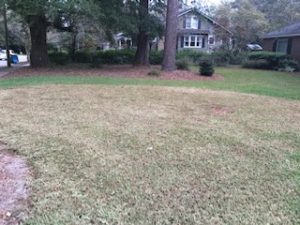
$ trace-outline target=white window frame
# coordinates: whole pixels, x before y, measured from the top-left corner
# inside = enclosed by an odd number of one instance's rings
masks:
[[[195,16],[193,16],[191,20],[191,28],[194,29],[198,29],[199,23],[199,18]]]
[[[185,23],[185,28],[190,29],[191,27],[192,21],[191,17],[187,17]]]
[[[285,53],[287,53],[288,49],[288,39],[278,39],[277,41],[276,48],[276,52]],[[284,45],[286,46],[283,46]]]
[[[185,28],[188,29],[198,29],[199,25],[199,18],[196,16],[189,16],[191,17],[187,17],[185,23]]]
[[[202,48],[202,36],[200,35],[185,35],[184,38],[184,43],[183,47],[186,48]]]

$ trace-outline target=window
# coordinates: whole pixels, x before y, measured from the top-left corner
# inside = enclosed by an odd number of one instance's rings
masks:
[[[191,26],[192,29],[198,29],[198,25],[199,21],[197,17],[193,17],[191,23],[192,23]]]
[[[189,47],[190,46],[189,43],[189,36],[184,36],[184,43],[183,47]]]
[[[184,46],[182,47],[189,48],[200,48],[198,47],[202,46],[202,39],[200,35],[191,35],[187,36],[184,36]]]
[[[213,45],[215,42],[214,38],[212,37],[210,37],[209,40],[209,44]]]
[[[185,28],[190,29],[198,29],[199,24],[199,20],[198,17],[194,16],[192,17],[187,17],[185,20]]]
[[[287,53],[288,47],[288,39],[280,39],[277,41],[276,52]]]
[[[191,36],[190,39],[190,45],[191,47],[195,47],[196,43],[196,36]]]
[[[191,28],[191,17],[187,17],[185,22],[186,24],[185,23],[185,28]]]
[[[200,47],[200,36],[196,36],[197,39],[196,44],[197,47]]]

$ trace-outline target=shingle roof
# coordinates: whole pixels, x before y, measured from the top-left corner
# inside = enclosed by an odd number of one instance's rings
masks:
[[[232,32],[223,26],[218,23],[210,17],[205,14],[197,9],[198,8],[187,8],[189,9],[185,9],[179,12],[178,17],[180,17],[190,12],[195,12],[202,15],[203,16],[213,23],[213,24],[218,26],[220,27],[229,33],[232,34]]]
[[[264,35],[263,38],[270,38],[285,37],[300,36],[300,22],[287,26],[282,28],[276,31],[273,31]]]

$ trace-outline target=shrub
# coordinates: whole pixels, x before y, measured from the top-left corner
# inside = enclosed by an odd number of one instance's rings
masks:
[[[97,57],[101,58],[104,65],[105,64],[132,64],[134,61],[135,54],[135,50],[108,50],[110,51],[106,51],[97,53]]]
[[[278,60],[287,59],[288,57],[287,55],[283,53],[269,52],[264,51],[261,51],[257,52],[252,52],[248,54],[249,61],[250,60],[255,60],[264,59],[269,61],[274,60]]]
[[[150,76],[159,77],[161,74],[162,73],[158,70],[153,70],[149,71],[147,75]]]
[[[293,60],[287,55],[282,53],[268,52],[254,52],[249,54],[248,59],[243,65],[243,67],[248,68],[263,69],[276,70],[292,72],[300,70],[299,69],[299,65],[297,61]]]
[[[74,61],[78,63],[92,63],[93,53],[88,51],[77,51],[76,53],[75,51],[74,57]]]
[[[48,54],[50,62],[51,62],[57,65],[65,65],[70,62],[70,58],[69,54],[68,54],[64,52],[53,52]]]
[[[277,70],[288,72],[294,72],[299,70],[299,65],[297,61],[293,60],[292,60],[284,59],[286,60],[281,60],[279,63],[279,69]]]
[[[242,65],[243,68],[260,69],[269,69],[270,65],[269,67],[269,62],[267,60],[263,59],[259,59],[255,60],[249,60],[245,61]]]
[[[98,57],[94,56],[92,59],[91,66],[93,68],[101,68],[103,66],[102,59]]]
[[[206,76],[212,76],[214,73],[214,69],[212,61],[208,59],[204,59],[199,63],[200,69],[200,71],[199,71],[201,75]]]
[[[248,58],[248,53],[246,52],[232,52],[230,58],[229,64],[232,65],[242,65]]]
[[[213,62],[214,65],[219,66],[225,66],[229,64],[231,57],[231,55],[230,51],[217,51],[212,53],[211,54],[211,58]]]
[[[93,64],[96,62],[101,62],[101,64],[129,64],[133,63],[135,54],[135,50],[129,50],[125,49],[127,50],[113,50],[94,52],[83,51],[77,52],[75,54],[75,62],[82,63],[89,63]]]
[[[163,60],[163,51],[151,51],[150,54],[150,64],[155,65],[161,65]]]
[[[291,58],[287,55],[282,53],[269,52],[265,52],[263,51],[261,52],[255,52],[249,53],[248,58],[251,62],[251,60],[255,61],[260,60],[265,60],[268,64],[268,66],[264,69],[277,70],[278,70],[280,66],[280,62],[285,60],[289,60]]]
[[[203,58],[208,56],[208,54],[203,52],[194,50],[186,49],[184,50],[180,50],[182,51],[177,52],[176,57],[177,60],[184,59],[185,59],[191,62],[192,63],[198,64],[201,60]]]
[[[176,66],[178,70],[189,70],[189,65],[188,60],[183,58],[184,59],[180,59],[176,61]]]

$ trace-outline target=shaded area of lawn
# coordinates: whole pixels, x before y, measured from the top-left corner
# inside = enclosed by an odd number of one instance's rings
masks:
[[[104,77],[98,77],[92,76],[88,77],[78,76],[65,76],[61,75],[55,76],[41,76],[21,78],[1,79],[0,82],[0,88],[8,88],[16,86],[25,85],[57,84],[94,84],[117,85],[149,85],[162,86],[185,87],[206,88],[208,89],[233,91],[245,93],[250,93],[291,99],[300,100],[300,74],[293,74],[271,71],[251,70],[236,68],[218,68],[217,73],[223,75],[225,79],[221,81],[180,81],[168,80],[148,79],[126,78]]]
[[[26,224],[46,225],[51,224],[164,224],[169,225],[212,224],[263,224],[286,225],[299,224],[298,204],[299,206],[299,195],[294,173],[298,172],[298,158],[292,157],[300,150],[300,102],[262,96],[251,96],[227,92],[181,88],[133,86],[61,85],[45,85],[26,88],[22,87],[0,91],[0,103],[6,107],[0,107],[0,139],[27,159],[34,170],[35,178],[30,185],[32,189],[30,217]]]

